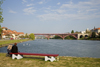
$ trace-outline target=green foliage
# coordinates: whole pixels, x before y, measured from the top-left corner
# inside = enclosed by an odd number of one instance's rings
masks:
[[[91,37],[94,38],[96,37],[96,33],[94,32],[93,31]]]
[[[77,31],[76,31],[75,33],[81,33]]]
[[[0,14],[0,23],[3,23],[3,18]]]
[[[30,39],[35,40],[35,36],[32,32],[29,36]]]
[[[6,40],[0,41],[0,45],[7,44],[17,43],[27,41],[30,39],[22,39],[20,40]]]
[[[74,30],[72,30],[71,33],[74,33]]]
[[[1,0],[0,3],[0,23],[3,23],[3,19],[5,18],[2,17],[2,13],[3,11],[1,7],[1,6],[4,0]]]
[[[84,36],[79,39],[81,40],[85,40],[85,37]]]
[[[26,32],[25,37],[25,38],[29,38],[28,34]]]
[[[2,33],[2,29],[0,24],[0,38],[3,38],[1,37]]]
[[[70,39],[70,36],[66,36],[68,37],[65,37],[65,39]]]
[[[72,36],[69,36],[65,37],[65,39],[76,39],[76,38]]]
[[[72,36],[68,36],[64,38],[67,39],[77,39]],[[56,36],[52,39],[63,39],[59,36],[55,35]]]
[[[62,39],[62,38],[56,35],[55,36],[53,39]]]
[[[100,38],[100,32],[98,37]]]
[[[21,38],[25,38],[25,36],[21,35],[23,36],[18,36]]]

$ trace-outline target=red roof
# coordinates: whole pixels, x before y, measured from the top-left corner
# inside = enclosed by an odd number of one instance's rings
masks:
[[[22,32],[18,32],[14,30],[13,31],[11,30],[3,30],[3,34],[4,33],[3,35],[13,34],[18,34],[16,35],[21,34],[25,34]],[[4,28],[8,28],[6,27],[1,27]]]
[[[100,30],[100,28],[96,28],[99,30]]]
[[[100,28],[96,28],[93,30],[100,30]]]

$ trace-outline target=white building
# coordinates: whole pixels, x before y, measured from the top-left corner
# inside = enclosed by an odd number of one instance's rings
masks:
[[[20,38],[18,37],[23,35],[24,37],[24,33],[22,32],[18,32],[14,30],[13,31],[9,29],[6,27],[2,27],[3,30],[2,34],[2,38],[5,38],[3,39],[7,38],[11,38],[15,39]]]

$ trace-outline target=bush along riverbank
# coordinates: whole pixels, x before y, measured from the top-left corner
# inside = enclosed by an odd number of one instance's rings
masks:
[[[44,61],[44,57],[42,56],[33,56],[27,55],[25,56],[24,54],[24,58],[17,60],[18,59],[13,59],[10,57],[6,57],[6,53],[0,53],[0,67],[100,67],[100,58],[92,58],[78,57],[73,57],[61,56],[59,57],[59,61],[49,62],[51,61]]]
[[[85,37],[78,39],[81,40],[96,40],[100,41],[100,38],[96,38],[88,37],[85,38]]]
[[[0,47],[8,46],[10,44],[18,43],[28,41],[32,39],[21,39],[19,40],[6,40],[0,41]]]

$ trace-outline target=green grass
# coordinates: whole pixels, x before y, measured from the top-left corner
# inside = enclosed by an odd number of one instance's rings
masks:
[[[44,57],[39,56],[35,56],[25,55],[23,59],[18,59],[20,60],[14,59],[10,58],[12,57],[8,57],[4,56],[7,54],[3,53],[0,53],[0,67],[100,67],[100,58],[88,58],[80,57],[82,58],[78,57],[61,57],[60,55],[59,60],[60,61],[49,62],[51,61],[44,61]]]
[[[23,39],[19,40],[7,40],[3,41],[5,40],[1,41],[0,40],[0,45],[9,44],[18,43],[19,42],[28,41],[30,39]]]

